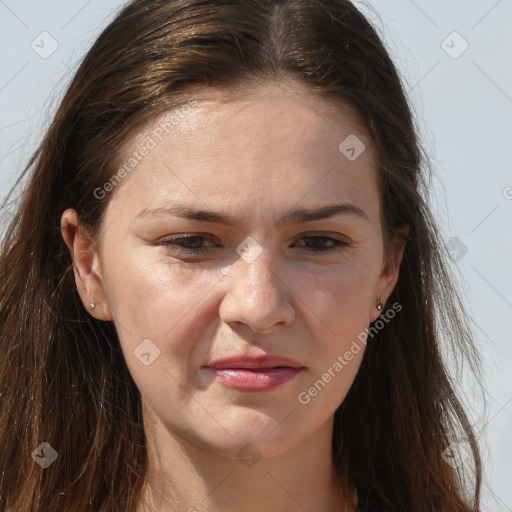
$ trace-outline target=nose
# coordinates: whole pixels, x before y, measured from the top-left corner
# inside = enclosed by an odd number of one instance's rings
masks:
[[[249,263],[241,257],[232,265],[230,272],[223,278],[227,284],[227,290],[219,306],[219,316],[224,322],[233,326],[245,325],[255,332],[260,334],[272,332],[277,325],[289,325],[295,318],[295,309],[293,305],[293,293],[284,276],[278,275],[276,265],[269,251],[264,250],[255,260]]]

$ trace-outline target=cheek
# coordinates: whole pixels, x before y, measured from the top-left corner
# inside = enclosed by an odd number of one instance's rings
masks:
[[[354,330],[363,329],[367,324],[369,308],[373,295],[376,278],[374,265],[370,262],[354,258],[345,264],[339,265],[335,272],[320,276],[297,275],[293,289],[300,290],[299,296],[302,302],[320,321],[330,334],[343,337],[349,333],[353,334]]]
[[[105,279],[109,293],[109,301],[119,318],[123,317],[134,325],[138,325],[135,320],[141,320],[144,326],[144,316],[152,317],[167,306],[167,316],[174,316],[185,313],[194,297],[196,303],[205,285],[205,274],[198,275],[185,267],[170,263],[169,260],[149,254],[147,250],[127,249],[124,255],[113,254],[105,263],[106,272]]]
[[[161,258],[150,257],[143,251],[134,250],[130,255],[128,250],[124,256],[105,258],[105,278],[107,298],[115,322],[121,338],[130,346],[140,343],[142,339],[148,338],[160,343],[176,337],[178,333],[183,331],[201,308],[208,296],[208,290],[212,288],[219,279],[217,272],[211,270],[202,272],[194,271],[182,265],[173,264]]]
[[[307,384],[297,395],[297,401],[302,407],[307,406],[316,409],[310,411],[314,416],[325,414],[327,417],[334,413],[335,409],[341,404],[353,383],[360,366],[365,348],[364,346],[355,346],[351,349],[337,351],[312,377]]]
[[[133,257],[118,258],[113,266],[107,263],[105,274],[114,321],[124,356],[131,375],[144,396],[151,397],[157,396],[162,392],[168,397],[169,390],[164,392],[162,387],[170,386],[177,401],[186,400],[187,395],[177,383],[191,382],[193,370],[202,364],[201,353],[197,350],[199,341],[205,336],[205,329],[209,321],[204,313],[210,290],[218,279],[215,271],[193,272],[183,267],[145,258],[134,253]],[[145,361],[143,354],[150,353]]]

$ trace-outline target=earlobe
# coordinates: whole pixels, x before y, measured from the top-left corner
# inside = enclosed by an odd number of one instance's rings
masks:
[[[99,268],[99,257],[97,252],[94,247],[93,238],[85,227],[79,223],[78,215],[76,211],[72,209],[68,209],[61,215],[61,233],[70,253],[73,263],[73,267],[76,286],[83,303],[90,315],[99,320],[110,321],[113,319],[107,302],[103,284],[103,280]]]

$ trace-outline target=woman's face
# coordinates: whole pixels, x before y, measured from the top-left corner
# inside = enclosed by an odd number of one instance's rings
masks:
[[[90,313],[114,321],[129,370],[143,397],[145,420],[185,440],[234,459],[251,450],[266,457],[283,453],[320,434],[332,432],[332,416],[351,386],[365,351],[359,336],[378,315],[374,302],[379,294],[383,304],[396,283],[397,269],[383,266],[383,244],[376,171],[371,141],[362,129],[353,110],[337,107],[297,86],[269,83],[243,98],[212,91],[197,98],[197,104],[162,115],[136,133],[124,153],[129,171],[115,186],[101,227],[99,252],[91,269],[99,284],[84,284],[100,306]],[[349,360],[344,356],[355,341],[360,348]],[[267,358],[263,356],[288,358],[294,362]],[[309,392],[320,378],[323,385]],[[131,169],[130,158],[136,158],[137,164]]]

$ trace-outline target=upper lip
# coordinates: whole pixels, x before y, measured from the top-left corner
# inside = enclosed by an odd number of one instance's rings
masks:
[[[253,357],[245,356],[233,356],[217,360],[206,365],[211,368],[224,369],[244,369],[267,368],[287,367],[296,368],[302,368],[302,365],[296,361],[286,357],[273,355],[254,356]]]

